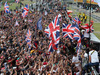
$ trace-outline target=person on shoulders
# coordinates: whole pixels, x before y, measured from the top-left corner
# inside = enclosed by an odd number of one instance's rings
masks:
[[[87,72],[88,68],[88,67],[95,66],[96,71],[99,73],[99,58],[98,53],[95,48],[96,48],[95,45],[92,45],[90,50],[89,53],[89,63],[85,65],[85,69]]]

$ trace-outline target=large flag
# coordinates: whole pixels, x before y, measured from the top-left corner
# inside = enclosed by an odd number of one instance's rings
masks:
[[[94,0],[94,2],[98,3],[98,4],[100,8],[100,0]]]
[[[63,23],[62,31],[63,33],[63,37],[73,39],[74,30],[71,29],[72,25],[73,24],[65,24]]]
[[[42,24],[41,26],[42,18],[43,17],[40,17],[37,23],[37,29],[42,30]]]
[[[9,7],[7,3],[7,2],[6,0],[4,7],[5,13],[10,13]]]
[[[77,40],[77,45],[76,49],[77,53],[79,53],[81,48],[81,37],[79,27],[77,24],[75,26],[74,24],[72,28],[74,31],[73,39]]]
[[[60,30],[59,21],[59,17],[61,17],[60,13],[59,15],[56,16],[54,20],[53,20],[45,30],[45,32],[50,39],[51,39],[49,47],[49,52],[53,52],[53,51],[58,49],[59,39],[60,41]]]
[[[87,23],[84,26],[81,26],[83,29],[85,29],[86,32],[89,33],[89,30],[91,34],[94,31],[94,29],[92,24],[89,26],[89,24]],[[90,27],[90,28],[89,28]]]
[[[79,28],[77,24],[73,25],[75,24],[71,25],[73,24],[68,24],[68,25],[63,23],[62,31],[63,35],[63,37],[70,38],[72,40],[77,40],[77,45],[76,50],[78,54],[80,52],[81,44],[81,39],[80,32]]]
[[[28,14],[29,9],[29,5],[26,5],[24,8],[23,13],[22,14],[23,18],[27,16]]]
[[[19,0],[14,1],[17,3],[19,3]]]
[[[31,47],[31,33],[29,29],[28,29],[25,40],[26,41],[29,48]]]
[[[14,26],[19,26],[18,21],[17,23],[17,19]]]

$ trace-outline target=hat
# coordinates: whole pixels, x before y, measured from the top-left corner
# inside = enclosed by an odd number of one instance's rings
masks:
[[[45,63],[44,61],[43,65],[47,65],[46,61]]]
[[[13,69],[16,69],[18,67],[13,67]]]
[[[30,54],[31,53],[32,53],[36,50],[31,50]]]

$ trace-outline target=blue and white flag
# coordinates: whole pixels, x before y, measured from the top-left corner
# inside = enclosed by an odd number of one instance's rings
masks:
[[[43,17],[40,17],[37,23],[37,29],[42,30],[42,24],[41,26],[42,18]]]
[[[18,21],[17,23],[17,19],[14,26],[19,26]]]
[[[94,2],[98,3],[98,4],[100,8],[100,0],[94,0]]]

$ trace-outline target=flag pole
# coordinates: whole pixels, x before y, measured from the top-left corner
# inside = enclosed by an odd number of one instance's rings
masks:
[[[91,18],[91,0],[90,1],[90,7],[89,18],[89,46],[90,48],[90,38],[91,40],[90,35],[90,30]],[[89,62],[89,49],[88,50],[88,64]]]

